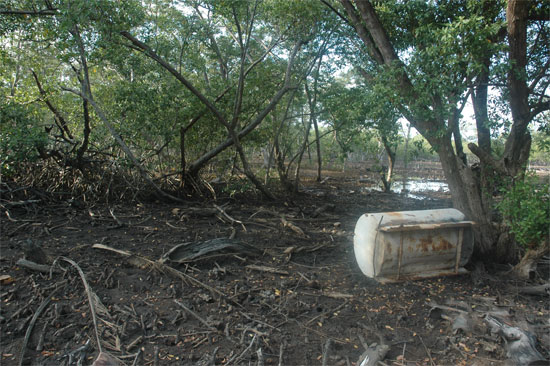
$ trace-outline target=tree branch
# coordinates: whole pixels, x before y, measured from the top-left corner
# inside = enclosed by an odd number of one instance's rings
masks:
[[[38,76],[35,71],[31,69],[32,74],[41,96],[48,108],[54,115],[54,120],[57,126],[61,133],[61,137],[66,141],[74,145],[74,138],[71,133],[63,116],[57,109],[50,101],[47,97],[47,95],[40,82]],[[67,137],[64,137],[66,133]]]
[[[243,138],[256,128],[275,107],[283,96],[290,90],[297,88],[290,85],[291,72],[298,52],[302,45],[302,42],[298,42],[295,46],[289,58],[285,75],[283,87],[275,94],[268,105],[261,111],[251,123],[237,133],[239,139]],[[233,139],[228,138],[213,149],[198,159],[190,165],[189,170],[191,175],[196,174],[204,164],[233,144]]]
[[[483,162],[487,165],[490,166],[499,172],[506,175],[507,173],[506,169],[501,161],[496,159],[489,153],[479,147],[473,143],[468,143],[468,147],[473,154],[475,155]]]
[[[363,24],[360,19],[355,8],[349,0],[340,0],[344,7],[349,17],[359,36],[366,46],[369,53],[372,58],[379,64],[383,64],[384,62],[383,58],[380,52],[377,48],[368,31]]]
[[[531,121],[534,118],[540,113],[550,110],[550,100],[546,100],[548,101],[538,103],[532,106],[531,107],[531,111],[529,117]]]
[[[352,25],[348,19],[335,8],[325,0],[321,0],[321,2],[325,5],[332,11],[341,19],[347,24],[352,26]]]
[[[201,101],[214,115],[222,125],[229,128],[229,125],[225,118],[219,110],[196,88],[182,75],[172,66],[155,53],[149,46],[135,38],[128,31],[123,31],[119,34],[131,41],[134,46],[135,46],[168,71]]]
[[[143,179],[148,183],[163,197],[178,202],[183,202],[182,200],[165,192],[153,182],[137,159],[110,122],[103,111],[95,102],[91,96],[83,94],[79,91],[65,87],[61,87],[62,90],[70,92],[79,96],[90,104],[94,109],[101,120],[102,120],[109,130],[111,134],[133,164],[138,170]]]
[[[58,14],[58,9],[53,8],[55,9],[32,10],[28,10],[6,9],[0,9],[0,15],[4,15],[25,16],[53,16]]]

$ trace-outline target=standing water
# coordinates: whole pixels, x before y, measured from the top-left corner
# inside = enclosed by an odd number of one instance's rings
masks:
[[[405,189],[403,189],[403,181],[402,180],[398,181],[395,181],[392,183],[391,190],[394,193],[406,193],[408,197],[418,199],[425,199],[426,197],[417,194],[419,193],[426,192],[441,192],[445,193],[449,192],[448,184],[444,181],[438,180],[410,180],[406,182]],[[367,191],[380,191],[383,189],[380,187],[369,187],[364,189]]]

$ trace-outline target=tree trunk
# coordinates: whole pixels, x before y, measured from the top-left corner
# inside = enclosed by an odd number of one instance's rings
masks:
[[[182,125],[180,128],[180,159],[181,179],[180,186],[182,189],[185,185],[186,177],[186,164],[185,143],[185,129]]]
[[[396,152],[392,148],[385,136],[382,136],[381,139],[387,156],[388,162],[388,167],[386,171],[386,175],[384,176],[384,172],[381,172],[382,176],[382,180],[384,187],[384,192],[388,193],[391,192],[391,188],[393,171],[396,157]]]
[[[298,159],[296,165],[295,173],[294,188],[294,192],[298,192],[299,184],[299,177],[302,159],[309,142],[309,135],[312,123],[312,119],[310,118],[307,124],[305,131],[304,139],[302,145],[298,154]]]
[[[410,138],[411,125],[412,124],[408,123],[407,131],[404,150],[404,158],[403,179],[403,184],[402,191],[405,192],[407,191],[408,169],[408,149]]]
[[[291,182],[288,177],[287,170],[284,163],[285,158],[283,153],[280,149],[278,138],[276,138],[274,142],[274,149],[276,164],[276,166],[280,181],[284,188],[287,192],[291,192],[293,190],[293,186]]]
[[[295,88],[290,94],[288,98],[286,106],[285,111],[279,123],[276,128],[273,139],[273,143],[269,152],[270,156],[270,161],[272,161],[274,155],[276,160],[277,168],[280,180],[283,185],[287,190],[289,183],[291,187],[291,185],[288,180],[288,176],[285,171],[284,166],[284,156],[281,152],[279,148],[279,137],[283,129],[284,124],[287,119],[290,108],[297,91]],[[272,119],[274,122],[277,121],[277,111],[275,107],[272,112]],[[269,170],[269,168],[267,168],[265,180],[267,182]]]
[[[316,180],[319,182],[321,181],[322,167],[322,161],[321,148],[320,137],[317,119],[316,118],[313,120],[315,135],[316,142],[317,160],[317,176]]]
[[[404,105],[398,105],[399,109],[409,121],[429,142],[438,154],[449,185],[454,206],[461,211],[469,218],[477,222],[475,229],[479,252],[487,253],[492,247],[497,236],[491,222],[491,212],[490,201],[484,198],[493,194],[480,184],[480,179],[488,176],[489,171],[484,170],[480,173],[466,165],[464,161],[455,152],[451,143],[453,133],[458,140],[459,136],[455,131],[447,129],[444,118],[434,115],[431,110],[432,106],[418,103],[418,94],[408,76],[403,63],[397,55],[387,33],[381,23],[372,4],[366,0],[340,0],[344,6],[356,31],[375,60],[380,65],[394,67],[398,92],[404,101]],[[526,48],[526,9],[530,6],[529,2],[518,0],[509,0],[507,12],[509,41],[510,45],[510,60],[515,64],[509,75],[510,95],[510,104],[514,121],[509,137],[506,143],[503,161],[498,162],[491,155],[490,151],[485,151],[470,143],[470,150],[480,157],[484,164],[495,165],[500,164],[509,174],[521,171],[522,164],[527,160],[530,147],[530,138],[527,128],[528,119],[530,115],[527,101],[529,92],[524,79],[526,60],[525,54]]]
[[[314,127],[315,135],[317,158],[317,175],[316,179],[319,183],[321,180],[321,150],[319,132],[317,120],[317,102],[318,86],[320,66],[321,66],[323,57],[323,53],[321,53],[318,60],[316,69],[313,77],[314,77],[313,89],[311,93],[306,79],[305,88],[310,112],[310,123],[312,123]],[[308,146],[308,155],[309,153],[309,144]]]
[[[486,253],[490,251],[496,241],[497,234],[492,224],[492,207],[487,205],[488,201],[482,198],[484,194],[479,183],[479,177],[474,170],[464,164],[462,160],[455,155],[449,139],[441,138],[437,144],[438,148],[437,150],[447,182],[449,186],[454,207],[461,211],[470,219],[476,222],[474,229],[479,247],[475,249],[480,253]]]
[[[509,95],[509,101],[513,122],[509,137],[506,141],[503,159],[504,166],[510,175],[514,177],[524,172],[526,163],[529,156],[531,141],[531,137],[527,127],[532,118],[529,105],[529,89],[526,80],[527,50],[527,25],[529,9],[531,6],[531,2],[522,0],[508,0],[506,12],[509,49],[509,58],[513,67],[511,67],[508,73]]]
[[[90,118],[88,102],[86,99],[82,99],[83,107],[83,116],[84,120],[83,137],[82,145],[80,147],[77,151],[77,165],[80,170],[84,172],[84,155],[88,148],[89,144],[89,139],[91,131],[90,122]],[[85,93],[84,87],[82,87],[82,92]]]

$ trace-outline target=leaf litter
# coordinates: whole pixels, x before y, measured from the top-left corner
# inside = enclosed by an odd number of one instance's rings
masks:
[[[390,195],[358,189],[355,181],[333,177],[331,185],[312,183],[302,194],[277,202],[265,202],[252,197],[175,205],[159,203],[96,205],[92,215],[69,204],[44,205],[32,211],[13,207],[0,221],[2,236],[0,251],[0,363],[8,364],[77,365],[336,365],[501,365],[508,360],[520,364],[548,359],[550,347],[548,289],[544,283],[525,283],[503,276],[475,273],[475,278],[467,275],[381,285],[363,276],[355,263],[352,240],[355,222],[362,213],[371,212],[450,207],[450,201],[444,198],[417,200],[400,194]],[[41,250],[39,261],[29,260],[28,239]],[[322,199],[307,191],[323,192]],[[22,228],[19,219],[29,223]],[[71,268],[58,265],[69,262]]]

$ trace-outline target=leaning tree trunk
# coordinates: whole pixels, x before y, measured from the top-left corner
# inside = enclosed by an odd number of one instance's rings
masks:
[[[418,101],[419,94],[408,76],[406,68],[394,48],[389,36],[377,15],[374,7],[369,0],[340,0],[347,13],[349,21],[366,47],[371,58],[379,65],[392,66],[396,71],[397,89],[406,106],[401,105],[397,107],[411,123],[430,143],[437,151],[451,191],[454,206],[464,212],[468,218],[478,222],[475,227],[476,239],[479,244],[478,252],[487,253],[492,250],[497,236],[492,224],[490,199],[483,199],[493,194],[492,183],[499,180],[491,177],[492,171],[505,177],[522,177],[525,171],[525,165],[528,160],[531,143],[528,125],[536,115],[550,109],[548,102],[541,99],[530,105],[529,97],[533,95],[534,87],[541,87],[541,80],[534,80],[528,85],[526,76],[528,75],[527,36],[529,13],[532,9],[532,2],[521,0],[507,0],[506,12],[509,60],[510,67],[508,71],[508,88],[509,104],[513,122],[501,157],[494,157],[487,142],[490,137],[489,130],[482,130],[479,142],[481,146],[471,143],[467,146],[481,161],[481,168],[479,172],[473,167],[469,167],[457,155],[452,147],[447,123],[438,117],[426,118],[433,115],[431,106]],[[487,102],[482,90],[476,97],[480,103]],[[546,66],[538,72],[547,73]],[[451,131],[458,138],[458,133]]]
[[[485,192],[481,187],[478,173],[471,168],[467,166],[454,154],[452,145],[449,140],[444,139],[440,139],[437,144],[438,148],[438,152],[444,173],[449,186],[454,207],[461,211],[471,220],[475,221],[474,231],[479,247],[474,251],[478,254],[491,252],[498,235],[492,223],[492,208],[483,197],[484,194],[492,194],[492,192]]]

